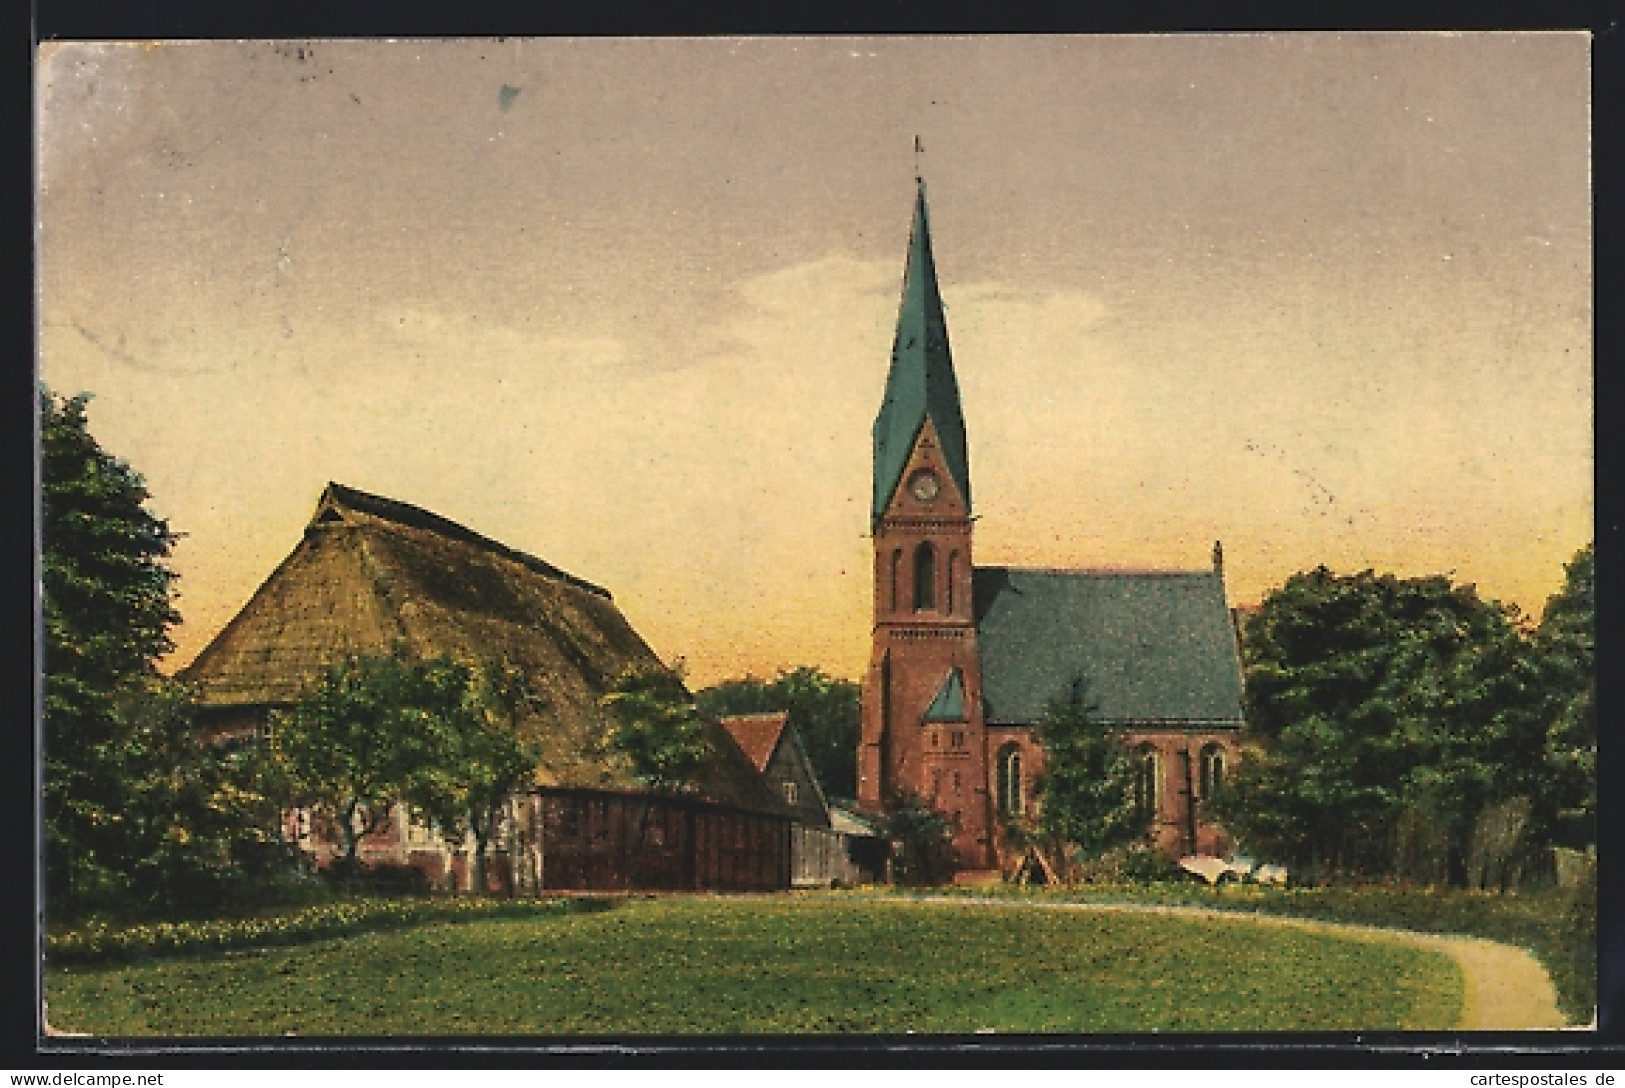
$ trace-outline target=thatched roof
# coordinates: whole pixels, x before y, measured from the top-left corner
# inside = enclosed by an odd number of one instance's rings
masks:
[[[623,760],[605,750],[603,740],[611,721],[599,702],[617,676],[630,669],[662,667],[658,658],[617,609],[608,591],[420,508],[330,483],[322,494],[302,540],[218,635],[181,674],[198,686],[204,708],[271,708],[295,702],[327,666],[356,654],[382,654],[399,647],[418,660],[444,655],[469,663],[502,663],[523,671],[536,698],[519,731],[543,750],[537,784],[627,788],[636,784]],[[717,757],[701,778],[700,792],[714,800],[777,812],[780,802],[720,725],[706,722],[707,736]]]

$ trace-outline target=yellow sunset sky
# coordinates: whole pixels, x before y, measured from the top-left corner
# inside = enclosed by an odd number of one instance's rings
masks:
[[[927,179],[936,260],[967,423],[980,564],[1201,568],[1222,539],[1231,602],[1252,603],[1301,568],[1443,573],[1536,613],[1593,530],[1589,40],[1584,33],[73,43],[42,46],[37,71],[39,376],[56,393],[92,392],[92,432],[145,476],[156,512],[180,532],[178,666],[202,648],[291,549],[329,479],[422,506],[611,589],[627,617],[663,658],[685,658],[695,684],[807,663],[857,678],[868,650],[870,433],[889,362],[917,167]]]

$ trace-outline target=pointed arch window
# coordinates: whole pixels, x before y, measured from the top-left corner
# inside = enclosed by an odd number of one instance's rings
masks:
[[[1022,756],[1019,746],[1011,742],[1001,749],[996,762],[996,793],[998,810],[1004,817],[1019,817],[1026,812],[1025,794],[1022,776]]]
[[[947,568],[947,576],[945,586],[945,612],[951,615],[955,608],[955,592],[960,563],[959,553],[955,551],[950,553]]]
[[[1162,782],[1160,755],[1150,743],[1139,745],[1135,752],[1134,798],[1136,817],[1141,823],[1150,824],[1156,817],[1160,809]]]
[[[897,549],[892,552],[890,563],[889,581],[890,591],[890,610],[895,613],[899,607],[900,579],[901,575],[902,555],[901,549]]]
[[[919,611],[936,610],[936,553],[932,544],[928,541],[920,544],[916,550],[914,560],[914,608]]]
[[[1225,751],[1220,744],[1210,744],[1201,749],[1199,769],[1199,796],[1205,800],[1211,798],[1221,786],[1225,773]]]

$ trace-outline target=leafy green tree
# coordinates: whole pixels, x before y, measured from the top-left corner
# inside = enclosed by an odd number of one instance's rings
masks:
[[[1209,809],[1252,850],[1305,868],[1374,873],[1393,870],[1395,833],[1407,814],[1421,814],[1442,838],[1459,878],[1461,854],[1485,805],[1538,790],[1543,747],[1543,672],[1511,609],[1480,599],[1472,586],[1455,586],[1445,577],[1403,578],[1366,572],[1342,577],[1322,568],[1295,575],[1269,596],[1244,629],[1247,719],[1255,742]]]
[[[1136,762],[1117,736],[1099,720],[1097,705],[1092,700],[1085,677],[1072,679],[1065,691],[1051,701],[1037,725],[1036,734],[1045,751],[1045,768],[1036,788],[1040,801],[1038,824],[1041,837],[1057,847],[1069,844],[1085,857],[1095,857],[1112,848],[1143,837],[1147,829],[1147,815],[1137,809],[1135,791]]]
[[[529,695],[522,672],[498,666],[475,669],[452,666],[438,669],[436,679],[460,689],[461,697],[449,690],[443,702],[446,749],[434,763],[414,773],[404,794],[409,804],[452,841],[474,838],[474,888],[485,891],[489,849],[505,805],[529,780],[540,760],[540,750],[519,740],[518,716]]]
[[[426,775],[449,772],[455,765],[459,733],[467,727],[465,702],[469,681],[467,669],[444,658],[418,663],[399,650],[388,655],[356,655],[325,669],[313,687],[291,708],[272,714],[269,744],[290,788],[286,801],[329,813],[337,823],[348,865],[355,866],[360,839],[384,826],[394,805],[403,802]]]
[[[144,507],[150,494],[130,466],[103,450],[87,428],[87,394],[60,400],[43,388],[39,391],[46,760],[44,785],[48,903],[64,916],[94,907],[123,914],[196,913],[215,909],[287,861],[275,831],[275,811],[263,794],[255,752],[233,745],[206,747],[197,742],[192,691],[159,673],[155,661],[172,647],[167,631],[179,618],[172,605],[174,576],[167,563],[176,534]]]
[[[193,691],[175,681],[157,677],[121,703],[121,713],[129,728],[124,754],[125,791],[121,802],[135,848],[123,862],[132,908],[169,913],[208,914],[291,867],[291,856],[279,837],[277,808],[265,792],[261,749],[253,740],[200,745],[195,725]]]
[[[841,797],[856,796],[856,755],[861,723],[860,684],[831,677],[815,666],[801,666],[780,672],[772,682],[752,677],[724,681],[697,693],[698,705],[709,714],[722,715],[786,711],[789,715],[788,722],[800,738],[816,775],[828,794]]]
[[[615,720],[608,737],[609,746],[629,759],[634,775],[656,790],[683,791],[691,789],[698,773],[711,756],[697,707],[678,670],[662,668],[631,669],[617,678],[601,702]]]
[[[89,431],[86,418],[87,394],[59,400],[42,387],[39,392],[42,541],[44,716],[44,810],[47,887],[51,903],[62,909],[115,901],[128,891],[130,861],[147,848],[127,814],[130,726],[120,709],[157,680],[156,660],[173,647],[167,629],[180,619],[171,601],[175,575],[167,563],[176,534],[144,506],[150,496],[140,476],[123,461],[103,450]]]
[[[1550,703],[1543,764],[1547,775],[1541,802],[1551,814],[1554,841],[1577,849],[1596,842],[1596,754],[1597,750],[1594,549],[1589,543],[1565,567],[1565,584],[1547,602],[1534,639],[1544,666]]]
[[[342,838],[347,867],[354,868],[361,839],[382,827],[397,804],[427,821],[454,843],[474,838],[474,887],[483,892],[490,848],[505,805],[533,774],[541,753],[520,740],[517,723],[529,695],[521,672],[500,665],[472,666],[443,656],[418,662],[399,649],[388,655],[358,655],[328,668],[308,693],[289,710],[273,716],[269,742],[284,783],[281,795],[290,803],[314,807],[332,816]]]
[[[926,886],[944,883],[951,878],[955,869],[951,826],[946,816],[912,793],[890,797],[885,818],[886,831],[893,844],[893,879],[900,884]]]

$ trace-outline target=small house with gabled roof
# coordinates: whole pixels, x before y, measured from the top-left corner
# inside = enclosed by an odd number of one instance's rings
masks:
[[[960,869],[1009,868],[1011,831],[1031,814],[1045,756],[1034,731],[1047,706],[1081,678],[1098,718],[1128,744],[1138,761],[1137,797],[1152,841],[1167,854],[1220,853],[1228,846],[1224,831],[1203,815],[1202,804],[1236,759],[1242,716],[1241,669],[1234,623],[1225,601],[1221,550],[1215,546],[1211,569],[1155,571],[1029,569],[974,565],[969,446],[931,245],[924,183],[918,189],[890,367],[873,430],[873,497],[870,526],[874,552],[872,654],[864,684],[857,801],[869,813],[921,799],[948,819]]]
[[[889,843],[873,826],[830,804],[787,710],[723,716],[720,721],[787,806],[792,815],[791,840],[792,885],[802,887],[846,885],[878,881],[884,872]]]
[[[828,805],[823,790],[796,730],[790,723],[787,711],[726,715],[719,720],[770,786],[781,798],[794,819],[804,826],[826,828],[830,826]]]
[[[469,664],[500,664],[523,673],[529,695],[515,729],[542,752],[530,788],[511,803],[494,877],[510,889],[654,887],[772,889],[789,883],[789,812],[727,731],[710,719],[702,724],[711,753],[688,795],[662,795],[643,790],[627,762],[605,743],[612,723],[600,700],[625,670],[664,667],[618,609],[609,591],[419,507],[332,483],[323,491],[299,543],[180,676],[197,687],[203,740],[249,736],[264,728],[273,711],[293,705],[326,668],[352,656],[403,651],[417,660],[446,656]],[[460,844],[448,844],[396,813],[384,831],[362,842],[362,858],[414,863],[438,883],[467,876]],[[294,818],[289,825],[320,860],[336,849],[310,820]]]

